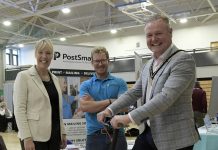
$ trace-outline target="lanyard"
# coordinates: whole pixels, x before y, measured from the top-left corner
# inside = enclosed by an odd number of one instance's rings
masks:
[[[166,62],[168,62],[169,59],[177,53],[181,51],[185,51],[183,50],[179,50],[175,52],[168,57],[161,65],[155,72],[153,72],[153,68],[154,60],[153,60],[151,65],[149,69],[150,71],[150,76],[152,80],[153,80],[158,71],[163,67]]]

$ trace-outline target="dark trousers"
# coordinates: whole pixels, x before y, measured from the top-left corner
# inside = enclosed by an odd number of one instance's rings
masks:
[[[60,144],[61,140],[60,133],[59,129],[57,132],[54,132],[52,129],[52,133],[51,136],[49,140],[45,142],[35,141],[33,141],[35,146],[35,150],[60,150]],[[23,139],[22,142],[20,139],[20,142],[22,150],[26,150],[24,148],[24,143]]]
[[[35,149],[38,150],[60,150],[60,140],[52,139],[48,140],[50,141],[44,142],[33,141],[35,146]],[[22,150],[25,150],[24,145],[24,141],[22,141],[20,140]]]
[[[157,150],[157,148],[153,140],[151,133],[150,127],[148,126],[146,126],[144,131],[142,131],[144,132],[140,134],[135,141],[135,143],[132,150]],[[186,148],[178,149],[179,150],[193,150],[193,144],[192,146],[184,147]]]

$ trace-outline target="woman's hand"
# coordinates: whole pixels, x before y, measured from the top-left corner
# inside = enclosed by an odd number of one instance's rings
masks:
[[[35,145],[32,138],[31,137],[29,138],[24,139],[24,146],[25,150],[35,150]]]
[[[67,141],[66,136],[65,134],[62,134],[62,137],[60,145],[60,149],[65,149],[67,145]]]

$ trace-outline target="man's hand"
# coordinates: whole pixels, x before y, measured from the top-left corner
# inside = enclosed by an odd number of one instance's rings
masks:
[[[110,110],[109,109],[105,109],[104,111],[98,113],[97,116],[98,121],[102,123],[103,124],[104,124],[106,116],[107,117],[111,117],[112,115]]]
[[[96,107],[96,103],[97,103],[91,96],[87,94],[88,95],[84,95],[82,98],[81,97],[79,101],[80,105],[80,109],[84,112],[90,112],[90,108],[91,110],[95,105]]]
[[[98,101],[92,98],[90,95],[86,94],[87,95],[82,96],[79,101],[80,103],[80,107],[83,112],[85,112],[94,113],[99,112],[103,110],[110,104],[109,99],[102,100],[98,100]]]
[[[114,129],[118,129],[119,128],[128,126],[129,123],[131,123],[131,121],[128,115],[115,115],[111,120],[110,122]]]
[[[89,95],[87,94],[83,96],[82,99],[86,101],[94,101],[94,99]]]

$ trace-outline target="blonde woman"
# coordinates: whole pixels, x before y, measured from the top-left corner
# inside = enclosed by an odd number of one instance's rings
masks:
[[[64,126],[62,120],[62,97],[61,90],[59,84],[58,78],[49,71],[48,68],[50,64],[53,57],[53,47],[51,41],[48,39],[42,39],[36,43],[35,50],[36,65],[33,66],[27,70],[20,72],[17,76],[14,85],[14,93],[13,97],[14,103],[14,111],[18,128],[18,135],[21,141],[22,150],[58,150],[66,147],[66,134],[64,130]]]

